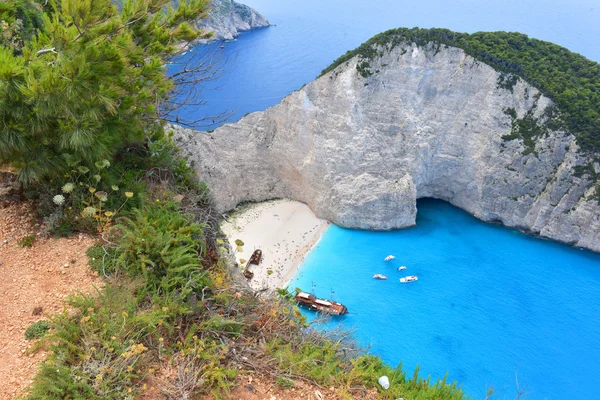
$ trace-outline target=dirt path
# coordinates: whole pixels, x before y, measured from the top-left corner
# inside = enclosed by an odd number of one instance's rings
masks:
[[[1,202],[0,208],[0,399],[11,399],[20,394],[30,383],[37,370],[37,366],[46,356],[44,350],[32,355],[27,352],[34,342],[26,340],[24,334],[28,326],[37,321],[47,319],[51,315],[62,310],[64,306],[64,298],[75,291],[92,292],[94,286],[102,286],[102,280],[89,268],[86,251],[95,241],[89,236],[79,235],[66,239],[45,239],[37,236],[31,248],[21,247],[16,241],[26,236],[37,233],[40,228],[31,217],[29,207],[27,203]]]

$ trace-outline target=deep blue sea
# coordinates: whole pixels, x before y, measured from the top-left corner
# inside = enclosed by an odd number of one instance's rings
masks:
[[[290,287],[310,291],[313,283],[315,295],[328,298],[333,290],[335,300],[344,303],[352,314],[336,319],[345,328],[352,329],[360,344],[392,365],[401,362],[410,375],[418,363],[423,375],[441,379],[447,371],[451,380],[458,380],[473,399],[483,399],[487,389],[493,386],[499,399],[514,399],[516,394],[516,373],[521,388],[525,390],[530,400],[547,399],[567,400],[600,399],[600,255],[537,238],[497,225],[486,224],[445,202],[427,199],[418,201],[417,227],[389,232],[373,232],[345,229],[332,225],[306,258]],[[400,284],[399,277],[415,274],[419,279],[416,283]],[[387,281],[371,279],[376,272],[387,275]],[[396,255],[396,260],[387,262],[383,259],[390,254]],[[396,271],[401,264],[409,267],[404,271]]]
[[[355,328],[358,340],[393,365],[402,360],[409,372],[419,363],[423,374],[441,378],[445,372],[462,383],[465,390],[476,399],[483,399],[487,389],[493,385],[500,399],[515,398],[515,373],[531,399],[600,400],[600,256],[533,237],[495,225],[488,225],[441,201],[420,200],[417,228],[384,233],[347,230],[332,226],[306,259],[293,285],[309,289],[314,281],[316,294],[329,297],[331,291],[355,313],[342,319],[344,327]],[[250,112],[263,110],[278,103],[282,98],[315,78],[333,60],[378,33],[394,27],[440,27],[466,32],[503,30],[520,32],[559,44],[600,62],[600,0],[414,0],[241,0],[266,15],[275,26],[242,34],[236,41],[197,47],[181,58],[214,50],[231,61],[215,82],[207,83],[203,93],[206,105],[182,110],[181,117],[190,120],[217,115],[232,109],[231,122]],[[396,268],[402,264],[409,266],[406,273],[419,275],[418,283],[400,285]],[[387,274],[389,281],[371,280],[373,273]],[[387,264],[382,258],[391,253],[398,259]]]
[[[242,34],[237,40],[227,43],[221,53],[230,60],[226,69],[216,82],[207,83],[204,93],[206,104],[201,107],[192,107],[182,112],[182,117],[193,119],[218,115],[227,110],[234,110],[229,121],[235,121],[247,113],[265,109],[276,104],[284,97],[312,80],[336,58],[384,30],[400,27],[445,28],[464,32],[487,31],[518,31],[536,38],[560,44],[593,60],[600,61],[600,0],[346,0],[241,0],[266,16],[275,26]],[[208,51],[206,46],[198,46],[196,52]],[[219,49],[220,43],[212,46]]]

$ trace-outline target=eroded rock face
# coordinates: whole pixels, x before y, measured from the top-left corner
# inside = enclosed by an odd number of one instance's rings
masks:
[[[207,18],[200,20],[196,25],[205,32],[214,32],[213,36],[208,40],[202,40],[199,42],[205,42],[219,40],[231,40],[238,36],[239,32],[257,28],[268,27],[270,24],[266,18],[250,7],[231,0],[212,0],[211,5],[211,9]]]
[[[573,135],[563,132],[553,132],[538,140],[534,151],[528,155],[521,140],[506,141],[501,137],[510,133],[512,119],[504,110],[513,107],[520,118],[531,109],[539,116],[553,103],[533,87],[520,79],[511,90],[498,88],[498,72],[456,48],[433,49],[406,45],[397,47],[371,62],[372,77],[364,78],[358,74],[355,58],[285,98],[280,104],[265,111],[251,114],[234,124],[228,124],[208,134],[176,127],[175,139],[213,191],[221,211],[230,210],[243,201],[260,201],[280,196],[306,202],[318,216],[345,227],[386,230],[414,225],[417,198],[432,197],[448,201],[485,221],[498,222],[567,243],[600,251],[600,206],[589,197],[593,189],[590,181],[574,176],[574,166],[584,163]]]

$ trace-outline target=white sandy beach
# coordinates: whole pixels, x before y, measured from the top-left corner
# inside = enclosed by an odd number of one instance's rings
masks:
[[[249,268],[255,275],[249,283],[254,290],[268,289],[272,290],[285,287],[292,278],[306,253],[314,246],[329,225],[328,221],[317,218],[306,204],[290,200],[272,200],[265,202],[247,205],[234,210],[222,224],[221,228],[228,238],[233,250],[237,248],[235,241],[238,239],[244,242],[243,251],[234,253],[236,259],[243,267],[255,249],[262,249],[263,259],[259,266],[253,265]]]

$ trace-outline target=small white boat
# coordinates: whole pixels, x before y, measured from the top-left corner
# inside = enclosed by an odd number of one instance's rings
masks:
[[[377,274],[373,275],[374,280],[375,279],[382,280],[387,280],[387,276],[380,274]]]
[[[396,256],[390,255],[389,255],[383,260],[388,261],[390,261],[396,258],[394,257]]]
[[[398,280],[402,283],[406,283],[413,282],[418,280],[418,277],[416,276],[407,276],[402,278],[401,278]]]
[[[408,268],[405,266],[400,266],[399,268],[398,266],[398,271],[406,270]]]

